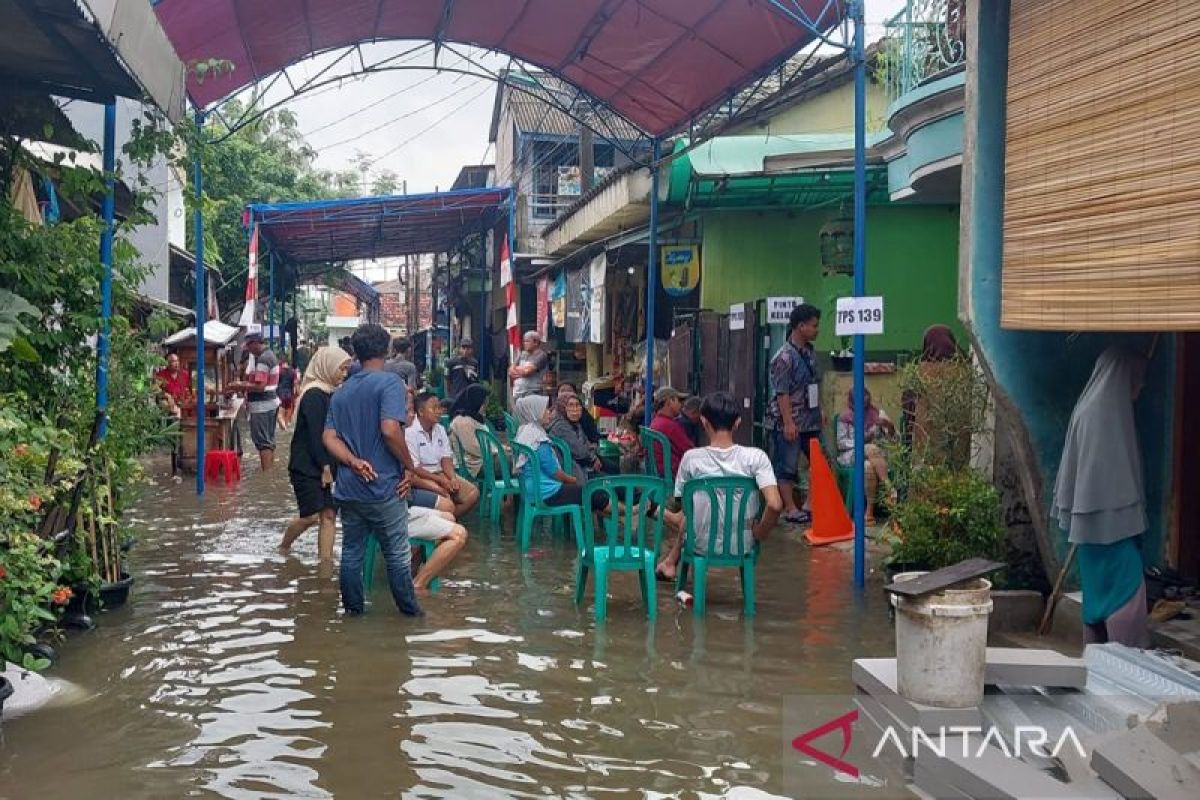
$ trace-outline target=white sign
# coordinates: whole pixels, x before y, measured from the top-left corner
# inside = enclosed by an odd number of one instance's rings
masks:
[[[866,335],[883,334],[884,326],[883,297],[852,297],[838,298],[836,302],[836,320],[835,331],[837,336]]]
[[[792,309],[804,303],[804,297],[768,297],[766,301],[767,307],[767,324],[787,324]]]
[[[742,304],[732,304],[729,309],[729,330],[743,330],[745,327],[745,306]]]

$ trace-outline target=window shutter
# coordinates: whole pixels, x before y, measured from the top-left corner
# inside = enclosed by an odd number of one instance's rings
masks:
[[[1011,329],[1163,331],[1200,329],[1200,4],[1192,0],[1011,0],[1007,110],[1002,325]]]

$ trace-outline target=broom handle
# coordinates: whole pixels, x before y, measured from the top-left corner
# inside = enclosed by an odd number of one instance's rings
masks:
[[[1065,580],[1076,555],[1078,545],[1072,543],[1057,576],[1052,592],[1048,600],[1038,631],[1038,636],[1043,636],[1050,632],[1053,614],[1062,593]]]

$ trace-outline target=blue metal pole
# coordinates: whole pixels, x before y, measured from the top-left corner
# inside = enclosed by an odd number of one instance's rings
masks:
[[[659,138],[654,138],[652,146],[652,163],[650,169],[651,184],[646,289],[646,366],[644,382],[644,425],[649,427],[653,419],[654,342],[656,302],[658,279],[658,206],[661,144]]]
[[[269,299],[268,306],[269,342],[269,346],[273,351],[275,347],[275,256],[273,250],[269,254]]]
[[[854,77],[854,296],[860,297],[866,294],[866,236],[865,227],[866,205],[865,125],[866,109],[866,74],[864,0],[856,0],[853,5],[854,37],[853,51]],[[854,483],[854,580],[856,588],[865,588],[865,443],[864,439],[865,339],[864,335],[855,335],[853,345],[855,438]]]
[[[197,352],[196,361],[196,412],[196,490],[198,495],[203,495],[205,490],[206,395],[204,329],[207,318],[207,296],[205,284],[206,276],[204,262],[204,232],[202,202],[203,198],[203,177],[201,151],[204,121],[204,111],[196,111],[197,140],[194,164],[194,187],[195,207],[194,211],[195,285],[195,308]]]
[[[102,207],[103,225],[100,247],[100,257],[102,269],[100,325],[97,348],[97,411],[100,416],[99,436],[106,436],[108,424],[108,393],[112,304],[112,280],[115,198],[115,161],[116,107],[115,100],[106,104],[104,110],[103,149],[102,163],[104,172],[105,190]]]

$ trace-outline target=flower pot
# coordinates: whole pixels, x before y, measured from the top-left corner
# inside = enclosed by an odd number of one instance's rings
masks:
[[[108,610],[120,607],[126,603],[134,580],[132,576],[122,569],[120,581],[102,584],[99,591],[100,599],[103,609]]]
[[[854,362],[853,356],[839,356],[835,355],[831,357],[833,371],[841,373],[848,373],[852,371]]]

